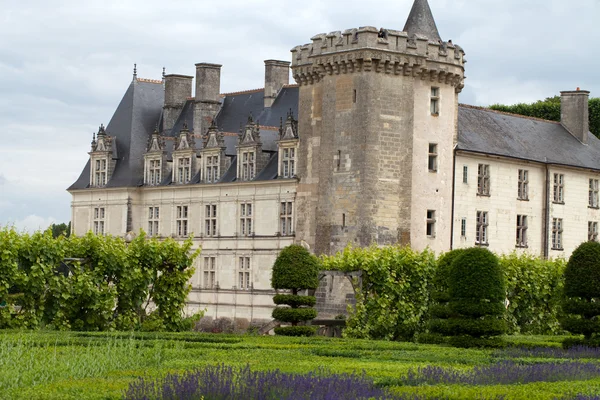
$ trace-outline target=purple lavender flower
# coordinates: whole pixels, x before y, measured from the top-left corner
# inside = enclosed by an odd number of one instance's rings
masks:
[[[600,359],[600,348],[581,346],[576,346],[566,350],[559,348],[510,348],[497,353],[501,356],[516,358],[534,357],[537,358],[553,358],[576,359]]]

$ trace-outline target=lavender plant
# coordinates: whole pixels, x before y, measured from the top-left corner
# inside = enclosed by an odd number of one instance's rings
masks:
[[[500,357],[521,358],[529,357],[534,358],[585,359],[600,359],[600,348],[584,346],[575,346],[568,349],[554,348],[509,348],[500,352],[496,353]]]

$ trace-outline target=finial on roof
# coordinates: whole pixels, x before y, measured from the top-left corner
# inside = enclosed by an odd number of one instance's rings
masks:
[[[216,120],[213,118],[211,122],[211,124],[209,128],[209,129],[213,129],[217,130],[218,128],[216,124]]]
[[[166,73],[166,69],[164,66],[162,69],[162,77],[164,81]]]
[[[97,133],[93,132],[93,136],[92,145],[95,145],[96,141],[96,134]]]
[[[253,121],[253,115],[251,111],[248,117],[248,124],[251,124]]]
[[[105,136],[106,132],[105,134],[105,129],[103,125],[104,124],[101,124],[98,131],[98,137],[102,135],[103,136]]]
[[[415,0],[405,25],[404,30],[411,37],[417,34],[425,36],[431,41],[438,43],[441,39],[434,18],[427,0]]]
[[[137,65],[138,64],[134,63],[133,76],[134,80],[137,79]]]
[[[188,130],[188,126],[187,121],[184,121],[183,123],[182,130]]]

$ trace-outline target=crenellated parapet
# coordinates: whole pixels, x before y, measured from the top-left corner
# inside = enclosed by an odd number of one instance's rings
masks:
[[[292,68],[294,78],[299,85],[309,85],[319,81],[326,75],[360,72],[369,72],[409,76],[451,85],[458,91],[463,89],[465,54],[461,47],[452,43],[451,41],[434,43],[423,36],[417,35],[411,37],[405,32],[390,30],[381,31],[373,27],[362,27],[358,29],[350,29],[343,32],[338,31],[314,36],[311,44],[297,46],[292,49]]]

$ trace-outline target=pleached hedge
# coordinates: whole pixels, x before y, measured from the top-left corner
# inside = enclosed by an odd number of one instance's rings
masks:
[[[189,280],[193,273],[192,263],[200,252],[191,250],[191,239],[181,244],[170,239],[163,241],[146,238],[142,231],[129,245],[122,238],[110,236],[97,236],[90,233],[81,237],[53,237],[51,230],[29,234],[22,234],[11,228],[2,228],[0,232],[0,328],[45,328],[67,330],[101,331],[115,329],[124,330],[139,329],[160,331],[164,330],[175,331],[189,329],[194,321],[183,316],[183,309],[190,289]]]

